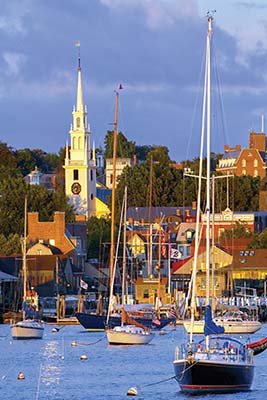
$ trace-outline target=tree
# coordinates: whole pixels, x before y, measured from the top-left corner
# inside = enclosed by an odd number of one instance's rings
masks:
[[[119,157],[132,158],[134,154],[135,144],[134,142],[130,141],[128,141],[126,137],[125,137],[121,131],[117,135],[117,152],[116,156]],[[105,150],[104,154],[106,159],[109,158],[113,158],[113,131],[107,131],[104,142],[105,146]]]
[[[106,261],[109,256],[110,247],[109,242],[110,244],[111,231],[110,220],[103,218],[90,217],[87,222],[87,254],[88,258],[95,258]],[[102,256],[102,252],[104,253]]]

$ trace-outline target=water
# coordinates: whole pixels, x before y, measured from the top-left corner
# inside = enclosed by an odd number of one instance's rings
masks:
[[[88,333],[80,326],[66,326],[57,333],[53,333],[51,324],[46,326],[43,340],[31,341],[12,341],[9,325],[0,325],[0,399],[11,400],[86,400],[91,399],[124,400],[134,398],[127,396],[128,388],[137,387],[138,395],[137,399],[148,400],[181,400],[196,397],[191,397],[180,392],[177,382],[173,379],[166,380],[174,375],[172,363],[174,358],[175,346],[185,339],[184,329],[180,325],[174,332],[171,328],[165,330],[167,334],[162,336],[157,332],[151,344],[143,346],[109,346],[103,332],[95,333]],[[253,386],[250,392],[234,394],[196,396],[198,400],[204,399],[233,400],[261,400],[266,397],[267,385],[267,350],[261,354],[255,357],[255,373]],[[250,337],[253,342],[267,336],[267,325],[258,332]],[[25,380],[17,380],[20,370],[25,374]],[[85,355],[89,358],[84,361],[80,360],[80,355]],[[75,348],[71,345],[74,340],[79,344]]]

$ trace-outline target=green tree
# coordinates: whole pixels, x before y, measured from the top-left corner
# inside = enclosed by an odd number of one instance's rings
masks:
[[[126,137],[125,137],[121,131],[117,135],[117,152],[116,156],[119,157],[127,157],[132,158],[134,154],[135,144],[134,142],[130,141],[128,141]],[[113,131],[107,131],[107,133],[104,140],[105,150],[104,154],[106,159],[107,158],[113,158]]]
[[[110,247],[111,227],[109,219],[92,217],[87,220],[87,246],[88,244],[87,254],[88,258],[96,258],[102,261],[106,261],[109,256]]]

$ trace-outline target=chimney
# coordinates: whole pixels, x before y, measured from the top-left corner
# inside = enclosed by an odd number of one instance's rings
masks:
[[[197,206],[197,202],[195,201],[193,201],[192,204],[192,209],[195,210],[196,210]]]

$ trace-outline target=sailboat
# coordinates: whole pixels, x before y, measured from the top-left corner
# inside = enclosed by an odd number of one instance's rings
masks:
[[[150,343],[154,336],[150,329],[129,316],[126,310],[125,299],[127,297],[127,293],[125,293],[126,283],[126,224],[127,202],[127,187],[125,187],[125,194],[123,203],[124,209],[124,224],[123,247],[123,267],[122,290],[122,298],[121,321],[121,325],[113,328],[107,328],[106,333],[109,344],[130,345],[137,345],[146,344]],[[115,268],[113,268],[113,275],[111,284],[111,288],[110,299],[111,297],[114,285],[115,273]],[[108,323],[108,317],[107,319],[107,325]]]
[[[223,334],[224,328],[216,324],[212,319],[210,292],[210,283],[209,279],[210,271],[210,181],[210,64],[212,28],[213,17],[212,14],[208,13],[208,24],[206,54],[206,62],[202,120],[201,148],[200,153],[200,164],[198,182],[197,215],[196,236],[196,241],[194,253],[194,264],[192,276],[191,319],[191,326],[189,340],[186,344],[176,348],[175,358],[173,362],[175,377],[179,385],[182,392],[186,392],[192,394],[205,393],[210,392],[215,393],[236,392],[249,390],[252,384],[254,373],[254,368],[253,351],[241,342],[241,341]],[[203,154],[203,147],[205,132],[205,121],[206,123],[207,163],[206,196],[206,213],[207,217],[206,248],[206,300],[205,315],[204,338],[197,343],[193,339],[193,330],[195,309],[196,279],[197,260],[199,244],[200,232],[199,226]]]
[[[44,322],[40,321],[35,318],[37,313],[36,311],[31,309],[27,302],[27,270],[26,255],[27,247],[26,249],[27,241],[27,198],[25,198],[24,223],[24,236],[22,242],[22,247],[23,263],[22,267],[23,277],[23,320],[11,325],[11,334],[13,339],[42,339],[44,331]]]

